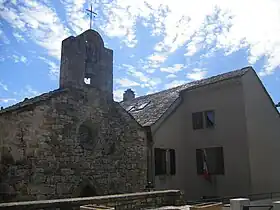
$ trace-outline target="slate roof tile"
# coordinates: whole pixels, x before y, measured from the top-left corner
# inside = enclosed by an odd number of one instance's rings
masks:
[[[179,97],[179,93],[184,90],[189,90],[214,83],[233,78],[242,76],[253,67],[246,67],[241,69],[225,73],[219,75],[196,81],[185,84],[169,89],[165,90],[155,93],[143,96],[138,97],[130,101],[123,101],[119,103],[126,109],[142,126],[150,126],[159,120],[160,118]]]

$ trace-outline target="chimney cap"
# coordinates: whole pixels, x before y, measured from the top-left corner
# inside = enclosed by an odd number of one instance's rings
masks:
[[[274,106],[279,107],[280,107],[280,102],[279,102]]]
[[[123,101],[129,101],[134,99],[135,98],[135,94],[133,90],[130,88],[126,90],[125,90],[123,94]]]
[[[134,92],[131,88],[127,88],[129,89],[125,90],[125,92],[129,92],[134,93]]]

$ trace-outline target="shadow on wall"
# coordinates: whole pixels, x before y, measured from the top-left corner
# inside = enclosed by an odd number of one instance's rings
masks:
[[[0,148],[0,173],[0,202],[8,202],[14,200],[15,196],[16,198],[15,186],[8,184],[9,182],[12,178],[14,168],[16,164],[16,162],[13,157],[11,153],[11,149],[7,147],[4,146]]]

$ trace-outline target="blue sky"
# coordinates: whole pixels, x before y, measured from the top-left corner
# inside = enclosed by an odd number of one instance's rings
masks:
[[[26,97],[31,97],[58,88],[58,82],[61,41],[71,35],[77,35],[89,28],[89,17],[85,11],[93,3],[94,11],[99,15],[94,19],[93,28],[99,32],[104,39],[106,47],[114,49],[114,96],[116,100],[121,100],[124,90],[128,88],[135,90],[137,96],[158,91],[184,83],[241,68],[250,65],[254,67],[271,96],[276,103],[280,100],[280,1],[276,0],[198,0],[194,1],[188,0],[145,0],[106,0],[100,1],[76,0],[0,0],[0,106],[6,107],[22,100]]]

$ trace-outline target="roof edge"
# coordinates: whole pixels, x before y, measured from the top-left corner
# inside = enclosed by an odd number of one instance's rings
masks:
[[[278,114],[280,118],[280,112],[278,110],[276,105],[268,92],[264,85],[260,79],[258,75],[254,70],[252,67],[254,75],[257,79],[262,88],[264,92],[267,96],[269,99],[269,100],[273,106],[275,111],[278,113]],[[280,102],[279,103],[280,105]]]
[[[156,121],[148,125],[148,126],[152,126],[156,124],[163,118],[166,118],[161,122],[163,123],[168,116],[173,113],[174,109],[175,111],[181,103],[182,101],[182,94],[185,92],[199,88],[214,84],[221,82],[220,79],[219,81],[208,84],[192,87],[190,87],[186,89],[179,91],[179,96],[168,108],[164,114],[159,117]],[[247,66],[235,71],[240,71],[245,70],[244,74],[234,76],[230,78],[225,78],[227,79],[222,80],[223,81],[229,80],[240,77],[244,76],[248,71],[252,71],[256,74],[256,73],[252,66]],[[171,111],[169,109],[178,101],[179,101],[178,103]],[[169,110],[170,112],[167,116],[164,116]],[[220,76],[218,75],[214,75],[216,76],[211,76],[213,77]],[[209,78],[205,78],[207,79],[211,78],[210,76]],[[247,71],[245,71],[246,69]],[[222,75],[221,73],[220,75]]]
[[[48,92],[43,93],[37,96],[31,98],[25,99],[24,100],[12,105],[7,107],[2,110],[0,110],[0,116],[4,114],[10,113],[17,110],[24,108],[28,107],[26,106],[34,105],[43,101],[49,100],[51,98],[57,96],[61,94],[69,91],[69,89],[68,88],[62,89],[59,88]]]

